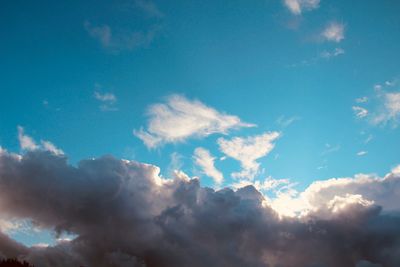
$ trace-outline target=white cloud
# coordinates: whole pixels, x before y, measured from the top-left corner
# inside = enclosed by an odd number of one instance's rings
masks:
[[[134,0],[134,6],[138,8],[144,12],[147,16],[155,18],[160,18],[164,17],[164,15],[160,10],[157,5],[153,2],[148,0]]]
[[[216,158],[211,155],[209,151],[203,148],[199,147],[195,149],[193,157],[196,165],[200,166],[205,174],[213,179],[216,184],[221,184],[224,178],[222,173],[218,170],[216,168],[214,164],[215,159]]]
[[[150,28],[145,31],[134,31],[127,29],[116,31],[114,30],[107,24],[95,26],[90,23],[87,20],[84,24],[84,28],[92,38],[97,39],[104,48],[112,52],[117,53],[123,51],[130,51],[141,47],[145,47],[152,43],[155,38],[161,27],[155,24]]]
[[[62,150],[58,148],[52,143],[50,141],[42,140],[41,141],[41,142],[43,149],[52,153],[56,155],[62,155],[64,154],[63,150]]]
[[[230,129],[235,129],[243,127],[252,127],[256,125],[241,122],[239,117],[220,112],[196,100],[191,100],[179,95],[173,95],[168,97],[165,103],[160,103],[152,105],[148,108],[147,114],[149,118],[148,122],[147,129],[134,130],[134,135],[141,139],[147,147],[154,148],[167,143],[172,143],[181,142],[191,137],[201,138],[216,133],[227,134]]]
[[[240,163],[243,171],[232,173],[232,177],[237,178],[241,178],[252,179],[258,174],[260,165],[256,160],[267,155],[274,147],[273,141],[275,141],[281,134],[277,132],[266,132],[265,134],[247,137],[235,137],[229,140],[223,138],[219,138],[217,142],[221,151],[228,156],[237,160],[241,162]]]
[[[322,58],[329,59],[333,57],[338,57],[336,56],[343,55],[345,52],[345,50],[341,48],[335,48],[334,50],[330,51],[326,51],[326,50],[321,53],[320,55]]]
[[[24,133],[24,128],[20,126],[18,126],[18,138],[20,145],[21,149],[30,151],[31,150],[35,150],[39,148],[39,147],[32,138]]]
[[[364,97],[357,98],[355,101],[358,103],[364,103],[368,102],[368,97],[364,96]]]
[[[117,100],[116,96],[114,94],[110,93],[101,93],[97,91],[94,92],[94,97],[98,100],[102,102],[109,103],[111,104],[116,102]]]
[[[260,180],[253,181],[247,180],[241,180],[235,183],[231,184],[232,188],[237,189],[250,185],[254,186],[258,191],[265,192],[273,190],[278,190],[275,192],[277,192],[284,187],[283,186],[291,184],[289,179],[275,179],[270,176],[263,180],[264,181]]]
[[[277,118],[276,123],[282,127],[287,127],[296,121],[300,120],[301,119],[297,116],[287,117],[283,115]]]
[[[52,153],[56,155],[64,155],[64,153],[61,149],[57,148],[54,144],[49,141],[45,140],[40,141],[41,145],[36,144],[35,140],[31,137],[25,134],[24,129],[23,127],[19,126],[18,127],[18,139],[22,150],[31,151],[40,149],[51,152]]]
[[[357,154],[357,156],[363,156],[367,154],[369,152],[365,151],[359,151]]]
[[[292,13],[296,15],[300,15],[301,14],[303,10],[310,10],[315,9],[319,7],[320,0],[285,0],[283,1],[285,5],[289,10]]]
[[[362,107],[358,106],[353,106],[352,108],[357,118],[363,118],[367,116],[368,114],[368,110]]]
[[[332,22],[322,31],[321,36],[324,39],[322,40],[337,42],[337,43],[344,39],[344,32],[345,28],[343,24],[335,22]]]
[[[381,124],[385,125],[390,121],[394,127],[397,127],[400,116],[400,92],[388,92],[380,91],[378,94],[378,111],[374,113],[371,119],[372,124]]]
[[[315,181],[302,192],[291,190],[286,192],[278,193],[276,197],[270,199],[270,206],[283,216],[287,216],[291,217],[302,216],[312,213],[325,216],[331,212],[339,210],[345,206],[357,203],[361,205],[370,205],[375,204],[381,206],[388,211],[400,209],[398,199],[400,196],[400,164],[382,178],[375,175],[359,174],[349,178],[333,178],[321,181]]]
[[[337,145],[332,145],[328,143],[326,143],[325,146],[325,148],[321,155],[323,156],[331,153],[339,151],[341,147],[338,143]]]
[[[100,108],[103,111],[117,111],[118,109],[115,105],[115,104],[117,101],[117,97],[112,93],[107,92],[103,93],[99,92],[100,91],[95,91],[94,94],[94,98],[98,100],[101,103]],[[96,88],[100,88],[101,86],[97,84],[96,83]]]

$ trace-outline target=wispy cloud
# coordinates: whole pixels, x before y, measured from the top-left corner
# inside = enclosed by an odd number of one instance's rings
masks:
[[[297,116],[288,117],[283,115],[279,117],[278,118],[276,121],[277,124],[282,127],[287,127],[293,123],[301,119]]]
[[[355,103],[364,103],[368,102],[368,97],[364,96],[364,97],[357,98],[355,101],[357,102]]]
[[[370,97],[364,97],[356,99],[356,101],[360,106],[353,106],[353,110],[358,118],[364,118],[372,124],[375,125],[385,125],[389,123],[394,127],[397,127],[399,122],[400,116],[400,92],[394,88],[396,84],[395,82],[390,82],[386,82],[381,84],[374,84],[374,95]],[[368,104],[370,108],[368,110],[364,107],[360,105],[366,105]]]
[[[339,151],[341,147],[339,144],[335,145],[331,145],[333,144],[326,143],[325,145],[325,149],[323,151],[321,155],[324,156],[328,154],[332,154],[331,153]]]
[[[61,149],[57,148],[54,144],[49,141],[45,140],[41,140],[39,146],[36,142],[32,137],[26,134],[25,133],[24,128],[20,126],[18,126],[18,139],[22,150],[30,151],[39,150],[39,149],[43,150],[48,151],[56,155],[63,155],[64,153]]]
[[[212,178],[216,184],[221,184],[224,178],[222,173],[218,170],[216,168],[214,164],[215,159],[216,158],[211,155],[209,151],[203,148],[199,147],[195,149],[193,157],[194,159],[195,164],[202,168],[202,170],[204,174]]]
[[[367,154],[369,152],[365,151],[359,151],[358,153],[357,151],[357,156],[363,156]]]
[[[345,38],[345,28],[344,24],[336,22],[330,22],[321,33],[322,40],[328,41],[337,42],[337,43],[341,41]]]
[[[100,108],[103,111],[115,111],[119,109],[115,106],[115,105],[117,101],[117,98],[113,93],[107,92],[102,93],[98,91],[95,91],[94,94],[94,98],[100,102],[101,103]],[[95,86],[98,87],[100,86]]]
[[[154,148],[167,143],[172,143],[181,142],[192,137],[202,138],[215,133],[227,134],[229,130],[244,127],[253,127],[255,125],[242,122],[239,117],[226,114],[208,106],[197,100],[190,100],[183,96],[179,95],[172,95],[167,98],[165,103],[152,104],[147,110],[148,122],[147,129],[134,130],[134,135],[141,139],[147,147]]]
[[[315,9],[319,7],[320,0],[283,0],[284,5],[287,7],[292,14],[299,15],[305,10],[310,10]]]
[[[352,108],[354,112],[356,117],[359,118],[363,118],[367,116],[368,114],[368,110],[362,107],[358,106],[353,106]]]
[[[322,58],[329,59],[333,57],[335,57],[345,54],[345,50],[341,48],[334,48],[334,49],[330,51],[326,50],[321,53],[320,55]]]
[[[160,26],[156,25],[145,31],[135,31],[127,29],[122,30],[118,30],[112,29],[110,25],[105,24],[101,25],[93,25],[87,21],[83,24],[86,30],[90,36],[98,40],[104,48],[108,49],[109,51],[117,53],[125,50],[128,51],[136,49],[140,47],[145,47],[149,45],[154,39],[156,35],[160,30]]]
[[[147,16],[155,18],[160,18],[164,17],[164,15],[155,3],[151,1],[147,0],[134,0],[133,5],[137,8],[142,10]]]
[[[260,135],[245,137],[235,137],[228,140],[224,138],[220,138],[217,140],[220,150],[226,155],[239,161],[241,165],[242,169],[240,172],[236,172],[232,173],[232,177],[236,178],[253,179],[257,175],[259,171],[260,165],[256,160],[265,156],[272,151],[275,146],[273,142],[281,135],[277,132],[267,132]]]

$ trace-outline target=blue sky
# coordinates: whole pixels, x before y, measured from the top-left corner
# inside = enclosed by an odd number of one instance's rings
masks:
[[[116,157],[154,164],[160,167],[162,176],[169,177],[176,168],[191,176],[199,176],[202,184],[218,188],[242,182],[288,179],[301,191],[314,181],[337,177],[349,177],[359,173],[374,173],[383,175],[400,163],[399,140],[400,98],[400,4],[396,1],[297,0],[223,1],[167,1],[129,0],[123,1],[4,1],[0,13],[0,28],[2,39],[0,43],[0,69],[2,80],[0,84],[0,147],[18,153],[35,148],[28,144],[24,147],[21,137],[29,137],[39,148],[41,140],[47,140],[63,151],[71,163],[76,164],[79,160],[110,154]],[[147,133],[152,142],[145,138],[140,133]],[[180,130],[186,133],[174,137]],[[42,143],[43,149],[52,149]]]

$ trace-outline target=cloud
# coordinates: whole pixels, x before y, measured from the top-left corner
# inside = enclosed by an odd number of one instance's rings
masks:
[[[375,175],[362,174],[358,174],[354,177],[344,178],[334,178],[322,181],[315,181],[302,192],[300,193],[296,191],[284,192],[272,201],[272,207],[277,211],[285,215],[292,216],[312,214],[320,213],[322,217],[330,215],[326,210],[332,210],[336,201],[337,203],[345,201],[357,201],[361,203],[373,203],[381,207],[387,211],[400,211],[400,205],[396,202],[396,198],[400,197],[400,167],[398,166],[383,177],[379,177]],[[280,209],[283,207],[287,209]]]
[[[335,49],[331,51],[326,51],[328,50],[323,51],[320,55],[322,58],[329,59],[333,57],[335,57],[345,54],[345,50],[341,48],[335,48]]]
[[[247,137],[235,137],[229,140],[223,138],[219,138],[217,142],[218,142],[219,148],[224,154],[239,161],[243,170],[239,172],[232,173],[232,177],[237,178],[241,178],[252,179],[258,174],[260,165],[256,160],[267,155],[274,147],[274,142],[281,134],[277,132],[266,132],[266,133],[259,135]]]
[[[283,0],[284,5],[288,8],[290,12],[296,15],[300,15],[304,10],[310,10],[315,9],[319,7],[320,0]]]
[[[368,102],[368,97],[364,96],[364,97],[357,98],[355,101],[357,102],[355,103],[364,103]]]
[[[60,242],[52,246],[27,248],[0,232],[0,257],[17,257],[31,262],[37,266],[49,267],[56,266],[141,266],[154,267],[191,266],[195,267],[210,266],[252,267],[257,266],[289,266],[293,267],[316,266],[367,266],[372,264],[384,266],[399,266],[400,233],[398,213],[389,210],[399,211],[400,173],[394,170],[383,178],[371,176],[360,176],[316,182],[300,194],[306,209],[308,204],[313,207],[305,217],[295,218],[281,217],[271,208],[273,204],[252,186],[246,186],[235,191],[227,188],[216,191],[210,188],[201,187],[198,180],[179,174],[170,180],[162,178],[158,167],[133,161],[121,160],[109,156],[81,161],[75,166],[69,165],[66,158],[36,149],[18,157],[3,151],[0,156],[0,212],[20,219],[30,219],[41,227],[52,229],[57,233],[69,232],[76,236],[73,240]],[[315,250],[319,253],[305,253]]]
[[[212,178],[216,184],[221,184],[224,178],[222,173],[218,170],[216,168],[214,165],[215,157],[212,156],[209,151],[203,148],[199,147],[195,149],[193,157],[194,159],[195,164],[202,168],[203,172],[208,176]]]
[[[87,21],[83,24],[85,29],[91,37],[98,40],[103,47],[114,53],[118,53],[122,51],[131,51],[141,47],[146,47],[152,43],[161,28],[159,25],[155,24],[145,31],[135,31],[127,29],[122,30],[118,30],[112,29],[110,25],[105,24],[101,25],[93,25]]]
[[[331,22],[331,23],[327,25],[325,29],[322,31],[321,36],[323,40],[328,41],[336,42],[338,43],[344,39],[345,37],[344,35],[345,27],[343,24],[336,22]]]
[[[354,112],[356,117],[359,118],[363,118],[367,116],[368,114],[368,110],[362,107],[358,106],[353,106],[352,108]]]
[[[45,140],[40,141],[41,145],[40,146],[36,144],[35,140],[31,137],[25,134],[24,128],[20,126],[17,127],[18,131],[18,139],[22,150],[31,151],[40,149],[48,151],[56,155],[63,155],[64,153],[61,149],[57,148],[54,144],[49,141]]]
[[[100,91],[95,91],[94,94],[94,98],[98,100],[101,103],[100,108],[103,111],[117,111],[118,109],[115,105],[115,104],[117,101],[117,97],[112,93],[107,92],[103,93],[99,92]],[[100,88],[101,86],[97,84],[96,83],[96,88]]]
[[[282,127],[287,127],[293,123],[301,119],[297,116],[287,117],[283,115],[277,118],[276,123]]]
[[[17,127],[18,131],[18,138],[20,145],[21,149],[26,150],[34,150],[38,149],[38,145],[35,142],[31,137],[25,134],[24,129],[23,127],[19,126]]]
[[[357,151],[357,156],[363,156],[369,153],[366,151],[359,151],[358,153]]]
[[[368,120],[371,124],[376,125],[382,125],[384,126],[390,123],[393,127],[397,127],[399,122],[400,116],[400,92],[393,88],[396,84],[395,82],[386,82],[383,84],[376,84],[374,87],[375,95],[369,98],[367,97],[356,99],[356,102],[360,104],[369,105],[371,112],[365,108],[360,106],[353,106],[353,110],[358,118],[364,118]]]
[[[264,181],[260,180],[253,181],[247,180],[240,180],[239,182],[235,183],[234,183],[230,186],[236,189],[239,189],[243,187],[250,186],[250,185],[255,187],[258,191],[263,192],[267,192],[273,190],[276,192],[283,189],[287,186],[291,184],[289,179],[275,179],[270,176],[263,180]]]
[[[110,93],[102,93],[95,91],[94,93],[94,97],[98,100],[102,102],[111,104],[116,102],[117,100],[116,96],[114,94]]]
[[[202,138],[215,133],[226,134],[231,129],[237,129],[243,127],[253,127],[255,125],[242,122],[239,117],[220,112],[196,100],[190,100],[180,95],[172,95],[167,98],[165,103],[159,103],[151,105],[147,111],[148,120],[147,129],[134,130],[134,135],[141,139],[148,148],[155,148],[164,144],[182,142],[189,138],[193,137]]]
[[[163,12],[161,12],[157,5],[154,2],[146,0],[134,0],[134,3],[133,1],[134,6],[143,11],[147,16],[155,18],[163,18],[164,16]]]

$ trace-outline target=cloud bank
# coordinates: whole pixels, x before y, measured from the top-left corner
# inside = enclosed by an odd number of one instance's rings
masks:
[[[197,179],[191,179],[179,171],[170,179],[160,178],[158,167],[138,162],[117,159],[110,156],[80,161],[76,166],[69,165],[66,157],[41,150],[30,151],[23,155],[18,155],[2,150],[0,154],[0,213],[14,219],[30,219],[39,227],[51,229],[60,234],[66,232],[76,234],[76,238],[71,241],[61,241],[57,245],[48,247],[24,247],[0,232],[0,257],[19,257],[40,266],[145,266],[149,267],[190,266],[250,266],[292,267],[379,266],[400,266],[400,217],[395,213],[399,210],[400,174],[399,168],[394,168],[386,177],[361,176],[316,182],[301,194],[302,201],[307,200],[307,213],[300,217],[281,217],[272,207],[273,203],[250,185],[234,191],[228,188],[216,191],[210,188],[201,187]]]

